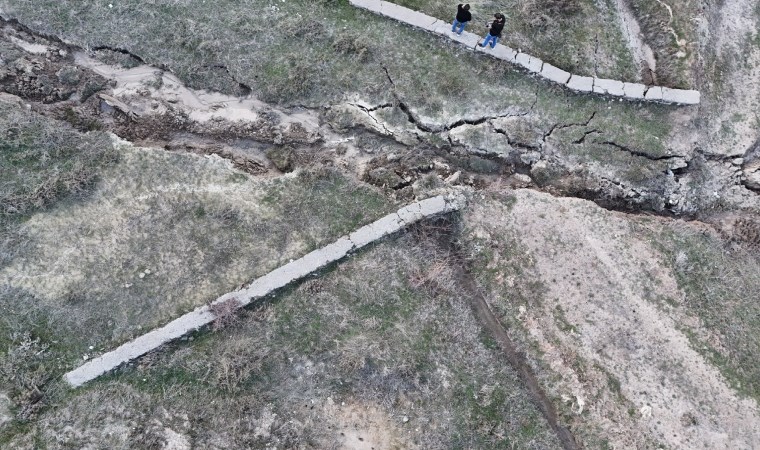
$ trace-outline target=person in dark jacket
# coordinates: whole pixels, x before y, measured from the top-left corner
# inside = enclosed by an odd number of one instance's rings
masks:
[[[492,21],[486,25],[489,29],[489,33],[482,44],[478,44],[482,47],[484,47],[491,43],[491,48],[494,48],[497,42],[500,37],[505,24],[505,16],[500,13],[496,13]]]
[[[472,19],[471,13],[469,12],[470,6],[469,4],[459,4],[457,14],[453,22],[451,31],[461,35],[461,34],[465,27],[467,22],[471,21]],[[459,31],[457,33],[456,28],[459,27]]]

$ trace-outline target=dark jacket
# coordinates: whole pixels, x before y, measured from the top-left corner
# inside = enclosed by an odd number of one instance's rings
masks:
[[[501,34],[503,29],[505,25],[505,19],[495,19],[492,23],[490,27],[489,34],[492,36],[501,37]]]
[[[458,11],[456,16],[456,20],[463,23],[466,22],[471,21],[472,19],[471,13],[463,8],[464,4],[459,4],[458,7]]]

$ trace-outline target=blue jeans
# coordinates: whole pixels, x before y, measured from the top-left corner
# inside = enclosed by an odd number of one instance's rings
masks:
[[[463,31],[465,27],[467,22],[460,22],[456,19],[454,19],[454,23],[453,21],[451,32],[455,32],[456,27],[459,26],[459,30],[456,34],[461,34]]]
[[[488,45],[490,41],[491,43],[491,48],[494,48],[497,43],[498,39],[498,36],[494,36],[490,34],[488,34],[485,39],[481,46],[484,47]]]

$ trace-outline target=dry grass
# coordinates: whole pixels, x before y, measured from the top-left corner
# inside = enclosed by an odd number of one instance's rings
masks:
[[[2,135],[0,142],[0,223],[4,223],[48,206],[61,199],[74,194],[82,195],[97,180],[97,174],[102,168],[116,161],[117,157],[109,138],[103,133],[81,134],[64,124],[47,119],[29,111],[25,111],[18,105],[0,101],[0,128]]]
[[[635,80],[637,76],[632,57],[616,21],[615,11],[608,2],[593,2],[585,0],[549,0],[505,1],[484,0],[471,2],[473,17],[472,23],[468,24],[468,30],[483,36],[487,31],[483,23],[492,18],[494,12],[503,12],[507,18],[503,42],[573,73],[617,79]],[[456,11],[456,4],[439,0],[399,0],[398,3],[448,21],[452,20]]]
[[[108,350],[120,343],[238,286],[395,208],[376,191],[359,185],[331,170],[315,170],[276,179],[255,179],[234,169],[229,162],[222,159],[136,148],[119,144],[120,162],[101,170],[100,179],[83,202],[70,202],[32,215],[11,233],[4,229],[4,235],[14,244],[0,273],[0,305],[5,315],[0,324],[0,390],[10,393],[19,411],[17,420],[35,416],[37,407],[57,402],[60,375],[96,353]],[[223,389],[229,389],[240,370],[232,363],[213,382]],[[219,314],[226,325],[235,315],[224,311]]]
[[[716,237],[682,227],[672,227],[664,232],[657,240],[672,267],[685,294],[684,309],[690,314],[699,317],[710,336],[708,341],[698,334],[691,335],[694,346],[718,367],[734,388],[760,402],[760,366],[756,363],[760,350],[760,305],[757,300],[760,296],[760,261],[750,242],[741,242],[739,246],[731,249]]]
[[[215,318],[211,325],[212,331],[217,331],[237,324],[241,321],[239,315],[242,311],[238,311],[243,304],[237,298],[231,298],[222,302],[209,304],[209,309]]]
[[[481,331],[455,281],[429,289],[429,282],[447,279],[446,254],[436,253],[435,245],[417,245],[414,235],[406,235],[397,242],[382,243],[336,267],[318,279],[308,281],[277,298],[260,313],[246,314],[237,326],[195,336],[193,340],[159,356],[150,366],[125,370],[120,374],[92,385],[42,413],[34,429],[42,443],[57,438],[67,445],[99,445],[107,440],[91,420],[101,417],[115,430],[134,420],[159,430],[168,426],[202,448],[263,447],[277,442],[279,446],[323,448],[350,444],[347,427],[367,442],[395,442],[402,448],[486,447],[549,448],[557,444],[520,385],[517,375],[506,365],[498,352],[481,342]],[[115,448],[140,445],[137,435],[128,433]],[[63,430],[73,418],[78,433],[74,437]],[[19,433],[6,443],[24,442],[24,433]],[[108,406],[93,407],[94,398]],[[159,406],[166,414],[153,413]],[[421,276],[419,285],[409,282]],[[86,414],[85,408],[99,409]],[[366,411],[375,411],[371,420]],[[348,412],[353,407],[362,414]]]
[[[692,0],[672,0],[668,1],[648,0],[629,0],[633,12],[641,26],[646,41],[653,50],[657,61],[657,84],[673,87],[688,88],[692,83],[692,75],[689,61],[695,59],[697,35],[694,17],[698,15],[701,7],[698,1]]]

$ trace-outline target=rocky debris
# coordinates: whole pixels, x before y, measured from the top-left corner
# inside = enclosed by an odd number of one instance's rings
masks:
[[[446,178],[445,181],[446,182],[450,184],[456,184],[460,181],[461,175],[461,171],[458,171]]]
[[[478,156],[474,155],[468,158],[467,163],[467,168],[476,173],[487,174],[496,174],[502,171],[502,165],[492,160]]]
[[[678,187],[688,179],[683,174],[692,170],[688,156],[656,156],[612,142],[599,141],[604,132],[587,122],[548,125],[530,111],[510,110],[491,116],[468,117],[437,124],[434,117],[421,119],[413,109],[400,100],[370,105],[357,100],[333,106],[318,115],[312,112],[284,112],[249,97],[241,98],[191,91],[169,72],[148,66],[135,59],[129,68],[108,66],[71,49],[62,54],[50,43],[44,55],[26,53],[11,44],[12,51],[6,51],[0,38],[0,70],[5,70],[18,60],[22,71],[43,74],[56,99],[64,92],[69,97],[52,104],[33,104],[34,108],[70,123],[82,131],[104,129],[130,140],[164,146],[169,149],[219,155],[247,173],[260,174],[270,165],[285,173],[294,167],[296,155],[283,149],[317,145],[333,132],[353,134],[363,127],[366,135],[383,136],[408,148],[427,142],[426,137],[439,137],[449,144],[434,144],[450,153],[444,158],[455,163],[453,168],[430,167],[431,158],[412,162],[404,150],[395,162],[389,159],[365,167],[360,163],[357,171],[369,182],[392,189],[396,199],[409,198],[418,193],[417,183],[431,172],[442,182],[458,170],[462,172],[455,182],[483,187],[489,184],[492,177],[520,170],[532,173],[536,185],[563,195],[578,195],[615,204],[616,208],[681,211],[691,211],[694,203],[685,200],[690,194]],[[593,161],[580,168],[572,150],[567,149],[568,139],[579,145],[607,144],[653,162],[642,162],[640,172],[647,177],[642,183],[628,181],[621,169]],[[745,159],[740,163],[733,161],[731,179],[753,190],[760,189],[759,170]],[[619,82],[568,75],[568,82],[577,88],[602,90],[605,95],[619,94]],[[229,143],[241,140],[250,140],[278,146],[268,154],[271,164],[238,151]],[[664,95],[665,89],[623,82],[624,95]],[[553,71],[552,67],[523,53],[515,53],[514,58],[527,58],[525,63],[536,70]],[[318,152],[300,152],[298,157],[308,154],[312,161],[333,164],[334,160]],[[381,143],[374,142],[361,145],[362,152],[384,154]],[[207,144],[189,144],[177,139],[178,135],[193,136]],[[400,112],[410,119],[396,126],[389,116]],[[0,86],[16,78],[6,75]],[[41,101],[24,95],[24,100]],[[462,156],[462,147],[469,154]]]
[[[293,148],[289,146],[276,146],[268,150],[266,154],[269,159],[280,172],[289,172],[293,170],[294,154]]]
[[[56,72],[56,76],[59,82],[65,85],[73,86],[77,86],[80,82],[83,76],[82,72],[78,67],[70,66],[65,66]]]
[[[139,116],[139,114],[132,110],[130,106],[112,96],[105,94],[101,93],[97,96],[109,106],[117,110],[131,118],[135,118]]]
[[[87,73],[74,65],[68,48],[63,48],[63,44],[47,41],[45,45],[34,42],[35,38],[6,26],[0,32],[0,87],[3,91],[32,101],[51,104],[78,98],[85,99],[91,95],[95,86],[104,86],[105,80],[92,73]]]
[[[760,159],[756,159],[756,160],[746,163],[742,167],[742,181],[743,185],[749,189],[753,190],[760,191]]]
[[[408,184],[405,180],[394,171],[385,167],[379,167],[368,171],[366,177],[367,181],[377,186],[393,189],[398,189]]]
[[[6,65],[0,73],[0,86],[7,92],[25,98],[46,103],[60,102],[69,98],[77,91],[69,85],[61,85],[54,72],[42,58],[22,57]]]
[[[530,176],[525,174],[515,173],[517,174],[512,175],[511,179],[513,187],[518,188],[526,188],[532,186],[533,182]]]
[[[228,147],[220,145],[205,145],[188,143],[171,143],[164,146],[165,149],[172,151],[180,151],[206,155],[216,155],[232,162],[235,167],[240,170],[252,175],[259,175],[267,172],[267,166],[265,162]]]

